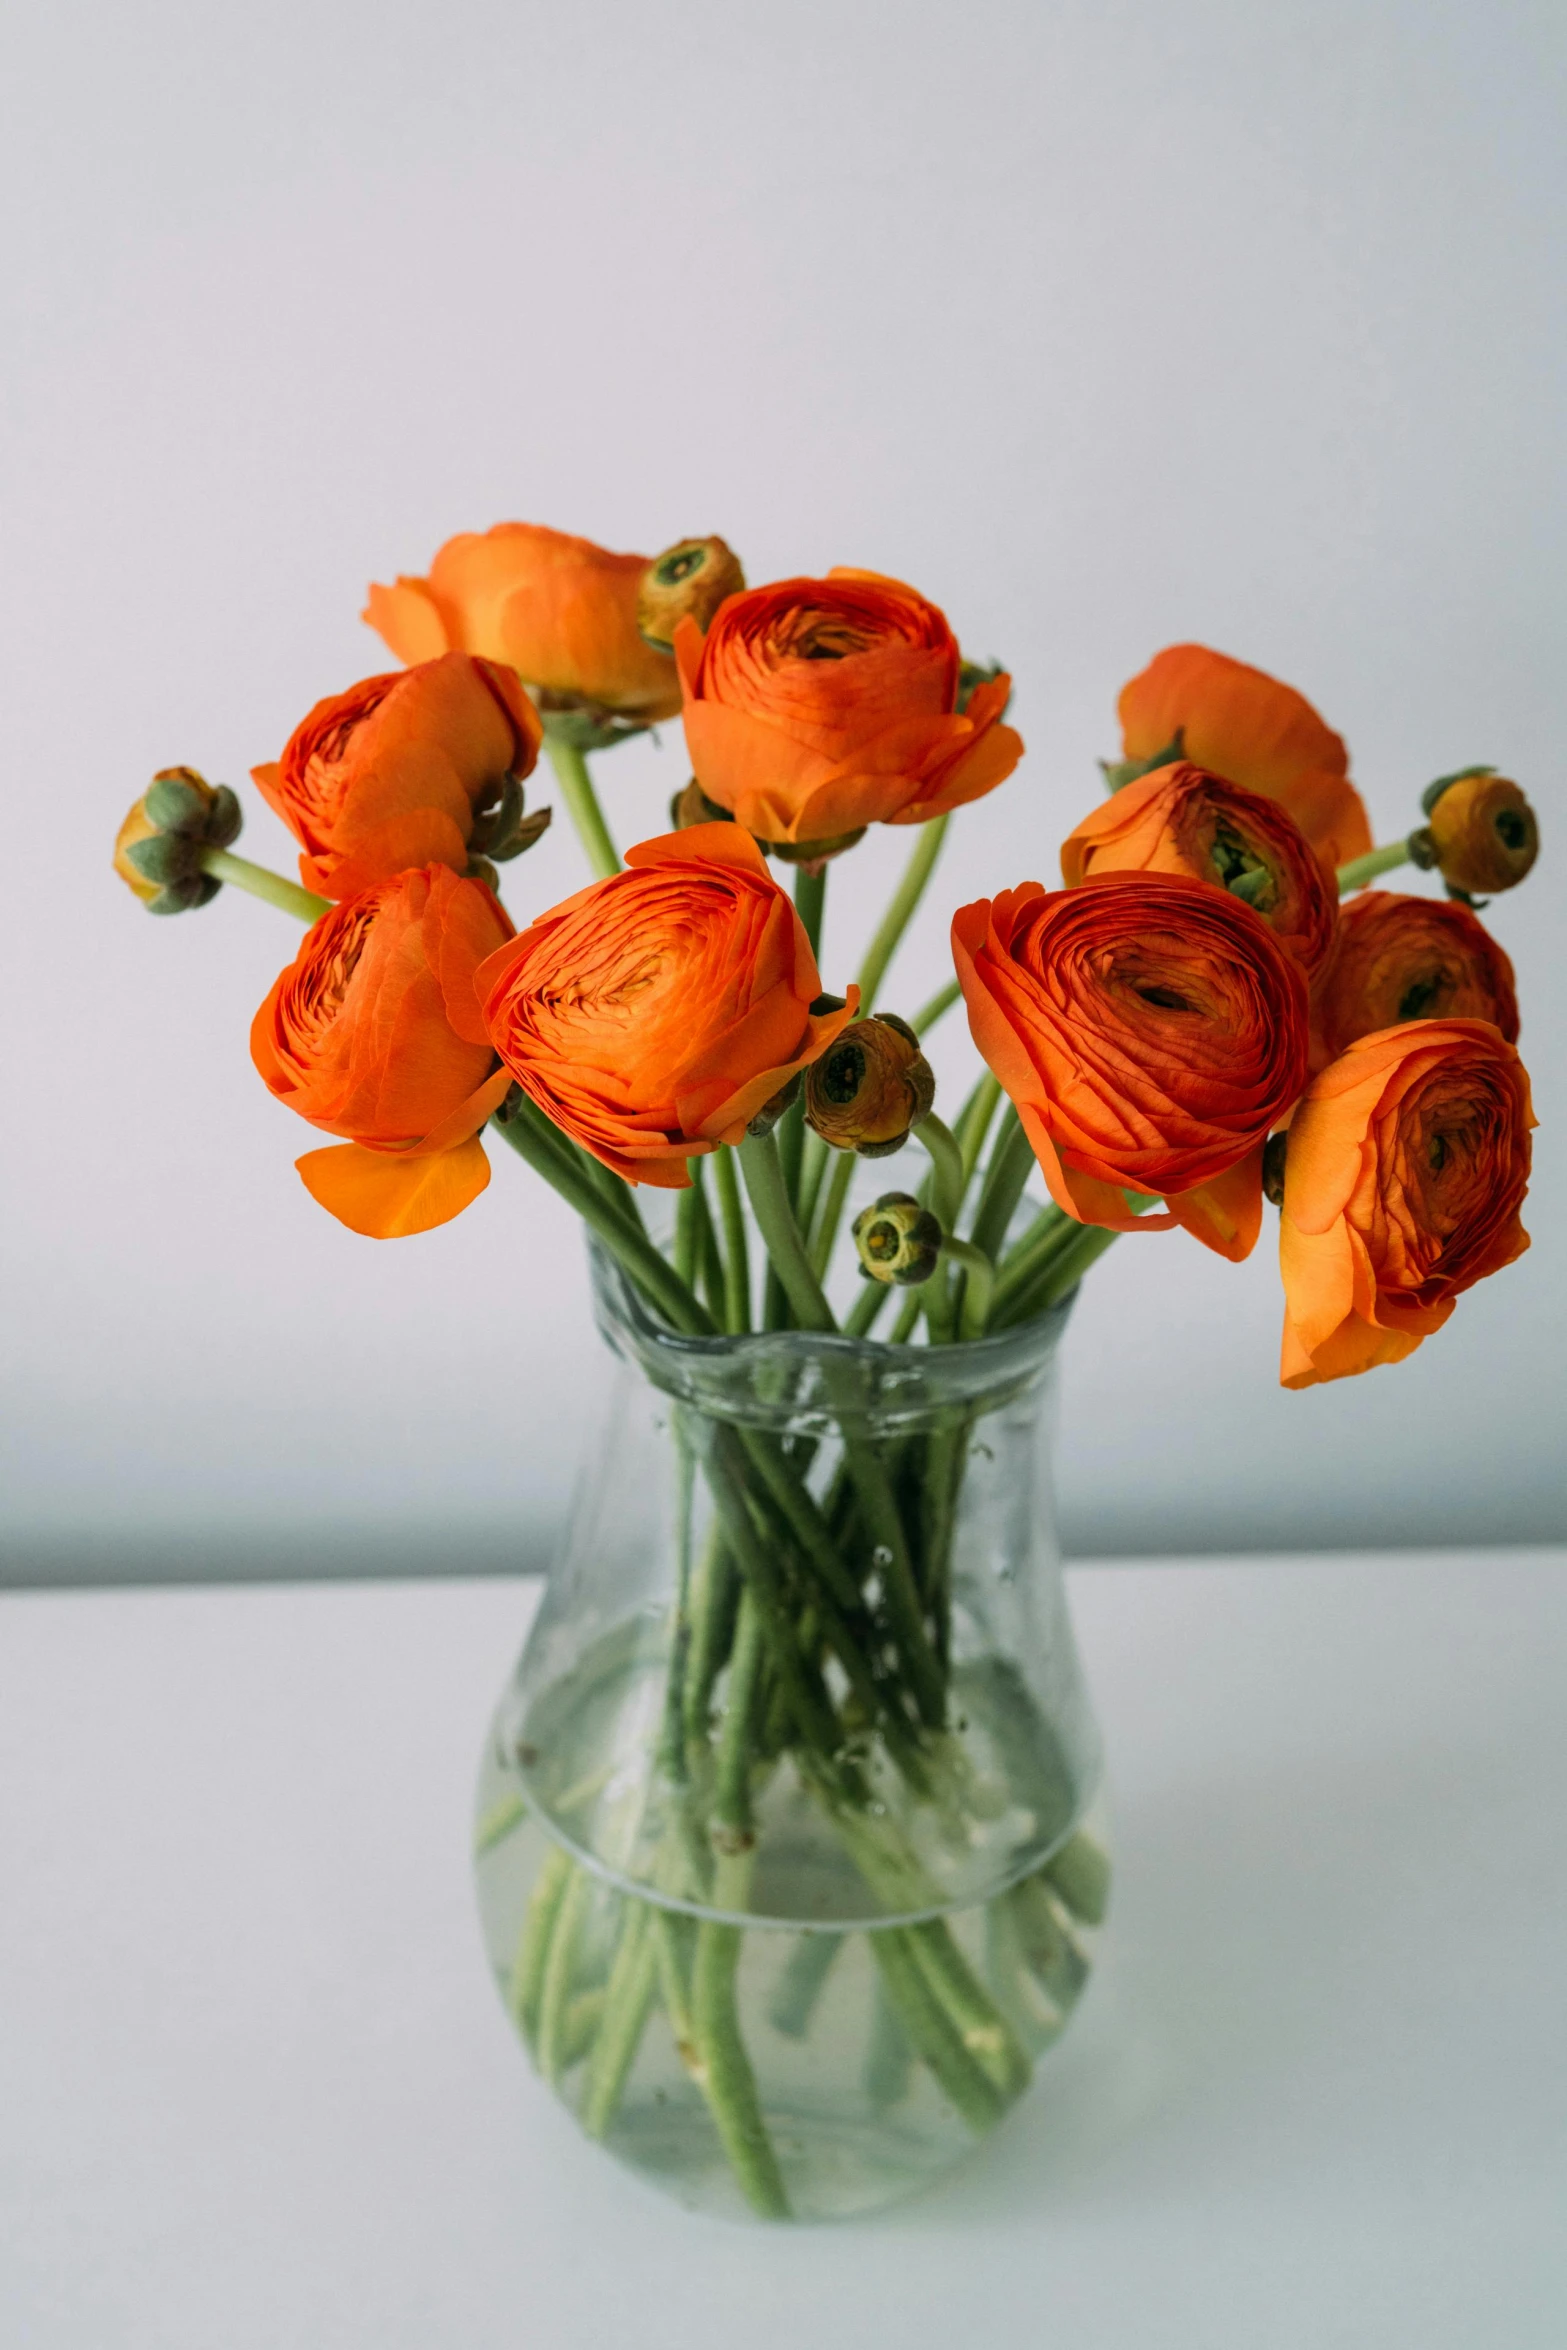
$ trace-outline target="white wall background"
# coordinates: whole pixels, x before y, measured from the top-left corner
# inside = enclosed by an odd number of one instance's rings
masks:
[[[649,552],[688,531],[723,530],[758,579],[849,560],[908,576],[946,606],[971,650],[1012,663],[1027,765],[954,834],[937,904],[1054,870],[1055,845],[1094,794],[1119,684],[1163,642],[1197,636],[1290,677],[1348,737],[1382,837],[1404,830],[1428,776],[1482,758],[1518,774],[1545,815],[1544,866],[1492,919],[1518,966],[1541,1125],[1531,1256],[1477,1293],[1408,1367],[1297,1398],[1275,1388],[1279,1303],[1269,1247],[1236,1271],[1179,1236],[1124,1242],[1095,1274],[1070,1337],[1062,1485],[1080,1550],[1556,1537],[1567,1531],[1562,1435],[1564,1003],[1562,257],[1567,247],[1567,16],[1552,2],[969,0],[504,4],[272,0],[265,9],[34,2],[9,18],[4,134],[4,1040],[9,1140],[0,1171],[7,1291],[8,1574],[507,1565],[535,1559],[563,1509],[583,1398],[603,1372],[570,1221],[509,1158],[476,1210],[432,1237],[384,1247],[349,1237],[311,1205],[290,1166],[310,1136],[264,1094],[245,1053],[248,1017],[292,947],[287,919],[230,892],[200,918],[149,921],[106,869],[113,825],[156,766],[182,760],[238,785],[316,698],[383,664],[357,614],[367,580],[421,567],[450,531],[528,516]],[[685,770],[678,731],[599,763],[620,836],[655,830]],[[835,874],[826,969],[843,978],[909,836],[883,836]],[[508,879],[521,919],[579,882],[565,827]],[[902,971],[911,1007],[944,972],[935,912]],[[282,830],[253,803],[244,848],[282,863]]]

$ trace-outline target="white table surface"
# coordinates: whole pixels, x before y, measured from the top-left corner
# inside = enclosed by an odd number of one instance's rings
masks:
[[[1037,2091],[947,2186],[878,2220],[832,2229],[766,2232],[690,2217],[588,2147],[528,2071],[481,1964],[465,1861],[471,1774],[488,1709],[532,1605],[527,1586],[494,1582],[5,1597],[0,1603],[0,2341],[7,2350],[972,2350],[1116,2350],[1562,2349],[1567,2311],[1567,1557],[1510,1553],[1088,1568],[1071,1580],[1112,1764],[1121,1877],[1101,1974]]]

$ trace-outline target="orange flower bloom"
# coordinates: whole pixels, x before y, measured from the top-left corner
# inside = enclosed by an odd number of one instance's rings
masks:
[[[1051,894],[1034,882],[960,909],[953,921],[953,952],[976,1046],[1014,1103],[1056,1203],[1078,1220],[1125,1231],[1181,1225],[1232,1260],[1248,1255],[1261,1225],[1261,1153],[1269,1131],[1300,1093],[1307,1074],[1307,993],[1301,969],[1248,904],[1203,882],[1165,873],[1120,873]],[[1169,1214],[1137,1217],[1121,1197],[1127,1189],[1166,1199]]]
[[[1177,762],[1122,787],[1083,819],[1061,847],[1062,874],[1070,887],[1090,875],[1132,870],[1181,873],[1231,890],[1255,908],[1312,979],[1320,971],[1333,945],[1337,894],[1336,879],[1322,867],[1287,810],[1277,802],[1188,762]]]
[[[1196,644],[1168,647],[1123,689],[1118,705],[1127,759],[1147,761],[1166,751],[1178,738],[1185,758],[1284,805],[1325,864],[1333,869],[1369,851],[1374,843],[1361,796],[1349,781],[1347,747],[1301,695],[1260,671]]]
[[[1469,908],[1453,901],[1385,891],[1367,891],[1351,896],[1342,906],[1335,952],[1315,1010],[1320,1061],[1332,1060],[1362,1035],[1418,1019],[1478,1019],[1491,1021],[1509,1043],[1517,1042],[1519,1019],[1511,961]]]
[[[252,770],[257,787],[302,845],[300,872],[305,887],[321,895],[344,899],[412,867],[438,861],[463,871],[479,813],[499,803],[508,777],[526,777],[534,768],[543,737],[538,715],[507,669],[456,651],[407,670],[372,677],[316,705],[290,738],[281,760]]]
[[[1415,1022],[1362,1036],[1315,1079],[1290,1123],[1280,1233],[1280,1259],[1286,1302],[1281,1378],[1292,1389],[1346,1376],[1404,1358],[1447,1320],[1460,1293],[1520,1255],[1529,1243],[1518,1217],[1528,1182],[1532,1117],[1527,1076],[1515,1050],[1489,1022],[1442,1018]]]
[[[1011,688],[1005,675],[980,683],[959,714],[960,650],[943,614],[908,586],[872,573],[839,568],[823,579],[793,579],[736,595],[720,607],[705,638],[689,620],[675,631],[687,742],[700,789],[761,841],[783,843],[841,842],[873,822],[922,823],[991,790],[1011,773],[1023,751],[1019,736],[1000,722]]]
[[[735,824],[715,823],[656,838],[628,851],[626,870],[596,882],[541,917],[485,962],[476,979],[488,1035],[524,1091],[564,1132],[629,1181],[676,1189],[687,1185],[686,1159],[741,1140],[749,1122],[796,1073],[822,1053],[854,1015],[858,990],[843,1009],[813,1014],[822,987],[807,936],[787,895],[773,881],[753,840]]]
[[[512,933],[509,918],[488,889],[438,863],[398,875],[334,907],[308,930],[296,960],[280,976],[252,1024],[251,1049],[256,1068],[275,1095],[321,1130],[348,1138],[344,1146],[308,1152],[296,1165],[313,1197],[353,1230],[381,1239],[422,1231],[450,1220],[487,1186],[490,1170],[477,1134],[510,1088],[483,1028],[474,987],[475,969]]]
[[[612,553],[588,541],[535,524],[502,523],[483,533],[461,533],[441,546],[426,578],[399,577],[394,587],[372,585],[364,617],[402,660],[417,663],[453,647],[511,665],[548,706],[594,705],[647,723],[671,716],[680,708],[680,689],[672,655],[647,644],[638,631],[638,596],[649,557]]]

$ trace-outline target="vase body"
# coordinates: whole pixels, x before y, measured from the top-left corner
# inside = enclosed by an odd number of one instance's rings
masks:
[[[693,2207],[774,2218],[847,2217],[913,2192],[961,2158],[1021,2094],[1083,1993],[1108,1890],[1096,1734],[1065,1607],[1049,1465],[1055,1355],[1065,1312],[976,1344],[918,1349],[798,1333],[688,1341],[656,1327],[608,1259],[594,1259],[595,1309],[618,1362],[561,1556],[486,1743],[478,1796],[476,1859],[482,1931],[502,1996],[542,2075],[606,2149]]]

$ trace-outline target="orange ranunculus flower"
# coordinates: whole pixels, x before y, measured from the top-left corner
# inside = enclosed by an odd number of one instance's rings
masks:
[[[460,871],[466,867],[478,815],[499,803],[509,777],[527,777],[536,763],[543,733],[537,713],[509,671],[494,663],[454,651],[404,671],[375,676],[317,704],[292,734],[280,760],[251,771],[262,794],[302,844],[300,871],[304,886],[324,896],[344,899],[415,866],[439,861]]]
[[[434,864],[397,875],[334,907],[311,927],[293,964],[282,973],[252,1024],[251,1055],[269,1089],[299,1114],[346,1143],[306,1154],[296,1165],[313,1197],[353,1230],[378,1238],[408,1235],[449,1221],[487,1186],[490,1170],[477,1134],[510,1088],[483,1028],[474,985],[475,968],[513,933],[506,913],[486,886]]]
[[[843,843],[872,822],[920,823],[986,793],[1012,773],[1024,746],[1002,719],[1011,688],[1004,674],[978,684],[960,714],[960,649],[943,614],[910,587],[872,573],[839,567],[823,579],[793,579],[732,596],[718,609],[705,638],[691,621],[675,631],[688,747],[700,790],[764,843]]]
[[[1512,964],[1470,908],[1453,901],[1385,891],[1367,891],[1351,896],[1342,906],[1334,955],[1314,1010],[1319,1060],[1329,1062],[1364,1034],[1420,1019],[1480,1019],[1492,1022],[1510,1044],[1518,1040],[1519,1020]]]
[[[524,1091],[560,1128],[627,1180],[673,1189],[687,1185],[686,1159],[742,1139],[748,1124],[800,1069],[816,1059],[854,1016],[858,990],[841,1009],[812,1012],[822,988],[808,938],[789,898],[773,881],[753,840],[735,824],[715,823],[656,838],[628,851],[626,870],[589,886],[537,920],[486,961],[476,979],[488,1035]]]
[[[645,642],[638,629],[638,596],[650,558],[641,554],[615,554],[585,540],[535,524],[503,522],[484,533],[461,533],[441,546],[425,578],[399,577],[394,587],[372,585],[364,617],[404,661],[419,662],[454,647],[511,665],[549,707],[590,705],[647,723],[675,715],[680,706],[680,687],[672,655]]]
[[[1337,897],[1336,878],[1322,866],[1283,805],[1188,762],[1176,762],[1125,785],[1083,819],[1061,847],[1062,874],[1070,887],[1091,875],[1131,870],[1182,873],[1230,890],[1255,908],[1312,979],[1321,970],[1333,946]]]
[[[1333,869],[1369,851],[1374,844],[1365,808],[1349,777],[1347,747],[1300,694],[1257,669],[1196,644],[1167,647],[1122,690],[1118,705],[1127,760],[1147,762],[1167,753],[1179,741],[1179,755],[1284,805],[1325,864]]]
[[[1286,1300],[1281,1379],[1294,1389],[1360,1372],[1405,1357],[1448,1319],[1458,1294],[1519,1256],[1529,1244],[1518,1215],[1528,1184],[1532,1115],[1527,1077],[1516,1051],[1489,1022],[1464,1019],[1421,1020],[1362,1036],[1314,1080],[1290,1123],[1280,1233],[1280,1260]]]
[[[1035,882],[960,909],[953,921],[953,952],[976,1046],[1014,1103],[1055,1201],[1076,1219],[1124,1231],[1182,1225],[1220,1253],[1237,1260],[1249,1253],[1260,1227],[1262,1150],[1269,1131],[1302,1092],[1307,1068],[1307,992],[1303,973],[1259,915],[1241,900],[1184,876],[1128,871],[1049,894]],[[1168,1215],[1138,1217],[1124,1203],[1124,1189],[1166,1198]]]

